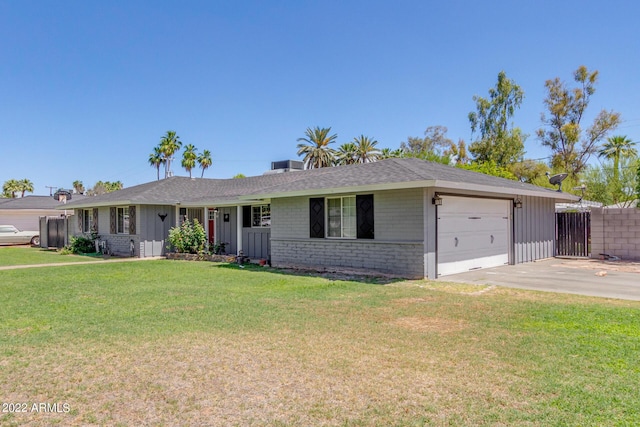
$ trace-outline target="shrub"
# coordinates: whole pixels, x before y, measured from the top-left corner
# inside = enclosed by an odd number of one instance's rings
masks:
[[[192,221],[186,220],[178,227],[174,227],[169,230],[169,248],[178,253],[187,253],[196,254],[203,251],[206,243],[206,236],[204,228],[196,218]]]
[[[83,236],[71,237],[71,243],[68,248],[72,253],[77,254],[96,253],[95,244],[95,239]]]

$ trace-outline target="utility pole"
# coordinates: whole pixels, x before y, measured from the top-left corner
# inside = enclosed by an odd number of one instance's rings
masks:
[[[50,191],[50,196],[53,196],[53,190],[58,188],[59,187],[49,186],[45,186],[46,189],[47,187]]]

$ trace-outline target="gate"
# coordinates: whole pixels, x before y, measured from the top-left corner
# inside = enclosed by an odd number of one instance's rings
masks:
[[[66,236],[65,237],[66,229],[65,222],[67,221],[66,218],[47,217],[46,221],[47,225],[47,242],[48,247],[63,248],[65,244]]]
[[[591,235],[590,212],[556,212],[556,256],[565,256],[588,257],[590,254],[590,241]]]

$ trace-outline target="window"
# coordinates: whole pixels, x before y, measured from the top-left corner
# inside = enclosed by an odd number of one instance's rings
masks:
[[[327,199],[327,214],[328,232],[327,237],[346,238],[356,238],[356,196],[346,196],[348,197],[330,198]]]
[[[326,198],[309,198],[309,238],[322,238],[374,239],[374,198],[372,194],[362,194],[362,195]]]
[[[252,217],[251,227],[270,227],[271,225],[270,209],[270,205],[260,205],[258,206],[252,206],[252,214],[251,219]]]
[[[80,230],[84,233],[88,233],[92,232],[93,222],[93,214],[92,210],[86,209],[82,211],[82,230]]]
[[[122,208],[117,208],[117,234],[129,234],[129,207],[124,207]]]

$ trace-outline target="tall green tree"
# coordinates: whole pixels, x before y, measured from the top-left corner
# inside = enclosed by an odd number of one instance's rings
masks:
[[[164,154],[160,146],[155,147],[153,152],[149,155],[148,162],[152,167],[156,168],[157,172],[157,180],[161,179],[160,178],[160,168],[166,161]]]
[[[507,77],[505,72],[501,71],[498,75],[498,80],[495,87],[490,89],[488,98],[477,96],[472,97],[476,104],[476,111],[469,113],[468,117],[473,134],[479,134],[478,138],[470,144],[469,151],[477,162],[492,162],[501,168],[522,159],[524,153],[524,141],[526,137],[519,128],[513,126],[510,122],[515,112],[520,106],[524,98],[524,92],[521,87]]]
[[[353,164],[357,163],[358,155],[358,146],[352,142],[341,144],[336,151],[335,159],[337,165],[346,165]]]
[[[543,178],[547,183],[546,172],[550,172],[548,166],[542,162],[527,159],[508,166],[508,170],[516,176],[519,181],[532,184],[538,184]]]
[[[451,141],[449,147],[443,151],[443,155],[449,158],[454,161],[456,165],[461,165],[468,164],[470,160],[468,156],[467,147],[465,141],[460,138],[457,144],[456,144]]]
[[[181,164],[184,169],[189,173],[189,177],[192,178],[192,169],[196,167],[197,158],[198,156],[196,152],[196,148],[193,144],[189,144],[185,146],[185,147]]]
[[[620,171],[619,166],[621,157],[635,157],[637,153],[636,149],[632,147],[636,144],[632,140],[625,136],[613,136],[608,138],[606,143],[603,144],[598,153],[598,156],[613,160],[613,180],[617,182],[619,179]]]
[[[424,133],[424,137],[408,137],[406,142],[401,142],[400,147],[407,155],[414,157],[420,156],[422,154],[432,152],[438,154],[442,154],[442,152],[450,148],[453,143],[453,141],[446,136],[448,129],[444,126],[437,125],[435,126],[428,126]]]
[[[588,166],[581,175],[585,190],[584,198],[590,200],[600,202],[606,205],[618,204],[621,207],[630,207],[633,202],[636,198],[636,189],[638,185],[637,169],[640,165],[640,161],[635,157],[624,157],[619,160],[619,169],[616,177],[616,168],[613,163],[613,160],[607,159],[599,166]]]
[[[590,72],[585,66],[581,66],[572,74],[577,87],[570,88],[558,78],[546,81],[545,85],[547,93],[544,103],[548,112],[542,115],[543,128],[538,129],[537,135],[543,146],[550,148],[553,153],[551,164],[554,169],[564,171],[575,177],[585,168],[591,155],[597,152],[599,142],[618,126],[620,122],[620,114],[613,111],[601,110],[591,125],[583,131],[582,122],[586,110],[595,91],[598,78],[598,71]]]
[[[172,176],[171,166],[173,159],[173,155],[182,147],[182,143],[177,135],[175,131],[169,131],[166,132],[166,133],[160,140],[159,146],[165,160],[165,178]]]
[[[379,159],[380,151],[376,147],[378,141],[363,135],[359,135],[361,136],[354,138],[353,143],[357,148],[357,155],[356,159],[358,163],[366,163],[373,162]]]
[[[200,168],[202,169],[201,177],[202,179],[205,171],[205,170],[212,166],[212,159],[211,152],[208,150],[204,150],[202,154],[198,155],[197,160]]]
[[[94,184],[94,186],[87,191],[87,196],[95,196],[112,192],[123,189],[123,183],[120,181],[116,181],[112,182],[108,181],[99,181]]]
[[[324,128],[316,127],[312,129],[308,127],[305,132],[305,136],[296,140],[301,143],[297,145],[298,150],[297,152],[298,156],[304,156],[303,160],[306,169],[329,167],[333,165],[335,161],[335,151],[329,145],[335,143],[337,138],[337,134],[330,135],[331,128]]]

